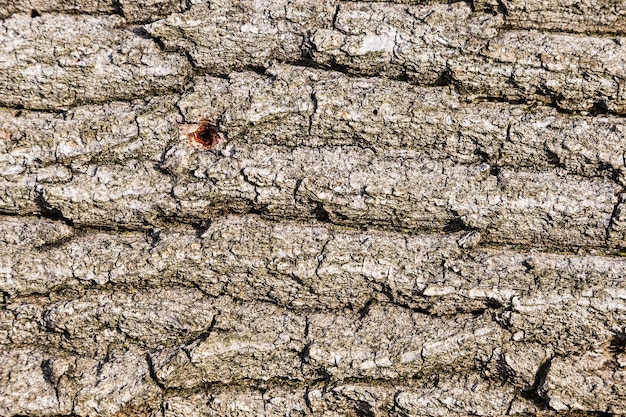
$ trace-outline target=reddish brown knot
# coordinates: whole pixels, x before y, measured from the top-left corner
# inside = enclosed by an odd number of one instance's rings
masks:
[[[202,117],[198,123],[194,124],[187,124],[179,126],[180,133],[188,138],[190,146],[195,149],[204,149],[206,150],[215,148],[224,138],[224,135],[219,131],[215,125]]]

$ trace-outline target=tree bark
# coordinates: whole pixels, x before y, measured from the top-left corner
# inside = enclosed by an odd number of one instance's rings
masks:
[[[626,415],[626,135],[626,6],[615,0],[438,1],[242,0],[192,1],[173,0],[0,0],[0,416],[383,416]]]

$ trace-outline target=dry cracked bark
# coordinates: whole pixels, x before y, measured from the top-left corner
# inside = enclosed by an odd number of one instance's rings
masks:
[[[0,415],[13,416],[376,416],[625,415],[626,277],[626,173],[624,105],[624,5],[615,1],[377,1],[298,0],[286,1],[71,0],[0,2],[0,295]]]

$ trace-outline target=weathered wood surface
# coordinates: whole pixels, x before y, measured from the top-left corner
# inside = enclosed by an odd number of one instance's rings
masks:
[[[248,0],[190,1],[0,0],[0,416],[379,416],[626,415],[626,76],[626,5],[617,1],[428,1]]]

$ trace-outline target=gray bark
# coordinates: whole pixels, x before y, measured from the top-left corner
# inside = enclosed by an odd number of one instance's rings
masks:
[[[445,1],[233,0],[203,1],[155,0],[0,0],[0,416],[379,416],[626,415],[626,184],[625,5],[616,1]]]

